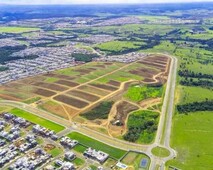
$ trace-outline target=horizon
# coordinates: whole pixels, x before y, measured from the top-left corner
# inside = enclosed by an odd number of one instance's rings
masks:
[[[27,0],[2,0],[2,2],[0,2],[0,5],[113,5],[113,4],[117,5],[128,4],[128,5],[135,4],[173,4],[177,3],[181,4],[190,3],[206,3],[213,2],[213,0],[204,0],[206,1],[200,0],[178,0],[174,1],[168,0],[143,0],[143,2],[140,1],[142,0],[126,0],[128,1],[122,0],[109,0],[106,2],[98,2],[98,0],[91,0],[93,1],[85,0],[72,0],[70,3],[70,0],[38,0],[35,2],[34,2]]]

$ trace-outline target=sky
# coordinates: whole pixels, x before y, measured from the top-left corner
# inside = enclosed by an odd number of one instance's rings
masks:
[[[164,3],[185,2],[207,2],[205,1],[213,2],[213,0],[0,0],[0,5],[1,3],[6,4],[14,4],[18,5],[25,4],[107,4],[105,3],[111,4],[128,3]]]

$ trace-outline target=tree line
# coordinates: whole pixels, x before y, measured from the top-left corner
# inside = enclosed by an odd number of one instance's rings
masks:
[[[187,69],[182,69],[184,70],[179,70],[178,72],[179,76],[184,77],[200,78],[202,78],[213,79],[213,75],[209,74],[204,74],[200,72],[198,73],[193,72],[195,71],[191,71]]]
[[[180,79],[180,84],[186,86],[196,86],[209,87],[213,87],[213,82],[209,80],[203,80],[199,79],[196,81],[191,78],[190,79],[186,78],[181,80]]]
[[[204,111],[213,111],[213,100],[205,100],[207,101],[199,102],[195,102],[181,105],[177,105],[177,111],[181,114],[189,112]]]

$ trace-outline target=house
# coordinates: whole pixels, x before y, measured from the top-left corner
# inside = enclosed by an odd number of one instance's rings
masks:
[[[75,169],[74,164],[73,164],[69,162],[64,162],[61,168],[61,170],[74,170]]]
[[[70,161],[74,160],[76,157],[76,155],[72,152],[70,151],[65,153],[65,158]]]
[[[109,155],[101,151],[96,151],[95,149],[89,148],[82,154],[85,156],[92,159],[96,160],[100,163],[103,163],[108,159]]]

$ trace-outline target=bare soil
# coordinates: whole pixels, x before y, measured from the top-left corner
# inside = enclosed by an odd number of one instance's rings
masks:
[[[50,97],[56,94],[55,92],[43,89],[37,88],[34,93],[45,97]]]
[[[104,90],[102,90],[98,88],[92,87],[94,86],[85,85],[80,87],[77,89],[83,90],[83,91],[91,93],[96,95],[103,96],[107,96],[105,95],[109,94],[109,92]]]
[[[54,96],[54,100],[56,100],[63,103],[67,104],[71,106],[73,106],[77,108],[81,109],[89,105],[89,103],[79,100],[75,98],[64,95],[59,95],[55,97]]]
[[[40,87],[46,88],[54,91],[61,91],[59,92],[67,90],[68,88],[55,84],[50,83],[38,82],[33,84],[33,85]]]
[[[111,80],[106,84],[112,85],[117,87],[121,87],[120,86],[121,83],[117,81]]]
[[[102,89],[110,91],[114,91],[118,90],[118,88],[104,84],[89,84],[92,86]]]
[[[81,98],[88,101],[89,102],[94,102],[98,100],[99,98],[100,100],[100,98],[94,95],[81,91],[76,90],[72,90],[68,92],[68,94]]]
[[[70,87],[74,87],[80,85],[77,83],[65,80],[59,80],[55,82],[55,83],[63,85]]]

